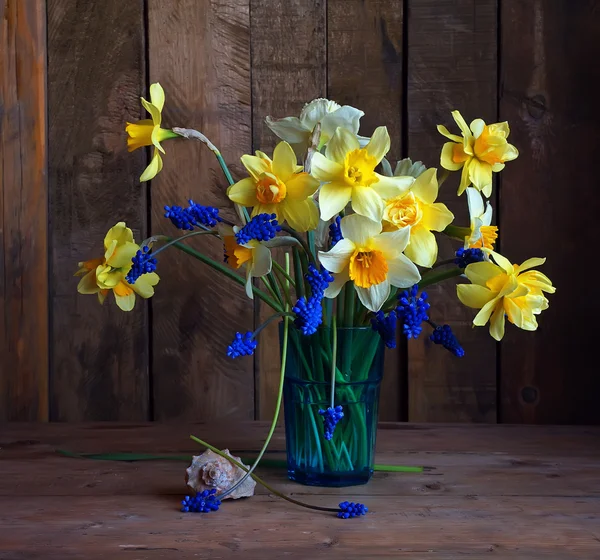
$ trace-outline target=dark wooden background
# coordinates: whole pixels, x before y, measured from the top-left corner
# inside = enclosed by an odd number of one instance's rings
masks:
[[[500,231],[500,250],[515,263],[531,256],[548,256],[544,269],[558,288],[535,334],[510,328],[501,344],[495,344],[484,329],[471,329],[472,311],[459,305],[452,282],[430,290],[433,320],[451,323],[465,348],[466,357],[459,361],[422,338],[388,355],[381,416],[386,420],[543,423],[599,423],[600,378],[597,363],[599,297],[595,273],[600,209],[598,193],[600,2],[589,0],[3,0],[0,11],[0,420],[188,420],[264,418],[269,415],[279,366],[276,330],[267,331],[256,357],[230,361],[224,351],[235,330],[250,329],[265,310],[253,308],[240,289],[190,259],[169,253],[160,262],[161,283],[150,306],[139,301],[131,314],[121,313],[112,301],[101,308],[95,298],[76,294],[76,262],[99,255],[105,231],[119,220],[126,220],[140,240],[149,232],[172,231],[161,216],[164,204],[183,204],[190,196],[201,202],[225,206],[225,183],[209,151],[188,141],[166,143],[165,169],[150,185],[137,183],[148,153],[126,153],[124,122],[142,117],[139,98],[153,81],[160,81],[167,93],[164,123],[199,128],[219,146],[237,178],[243,174],[238,157],[256,148],[270,149],[276,140],[264,125],[264,116],[296,115],[305,102],[321,95],[364,109],[362,132],[368,134],[378,125],[387,124],[393,140],[392,158],[407,156],[435,166],[444,139],[435,131],[438,122],[453,127],[449,111],[459,109],[467,119],[508,120],[521,157],[508,165],[495,186],[493,202]],[[440,191],[460,221],[467,218],[466,201],[455,197],[456,177]],[[206,251],[219,258],[222,248],[207,243]]]

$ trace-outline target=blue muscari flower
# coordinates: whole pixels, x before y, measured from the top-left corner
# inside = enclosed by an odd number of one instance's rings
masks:
[[[303,334],[308,336],[313,334],[316,332],[322,321],[322,309],[321,304],[322,298],[313,296],[307,299],[303,296],[297,302],[292,311],[296,314],[296,318],[294,322],[295,326],[301,330]]]
[[[334,221],[329,227],[329,233],[330,243],[331,247],[335,246],[339,241],[343,239],[340,223],[341,223],[341,217],[337,216]]]
[[[430,340],[436,344],[440,344],[457,357],[463,357],[465,353],[463,349],[453,333],[451,327],[446,324],[445,325],[436,327],[430,337]]]
[[[192,231],[194,227],[203,226],[211,228],[216,226],[216,224],[222,220],[219,216],[219,211],[216,207],[203,206],[189,200],[189,205],[186,209],[179,206],[165,206],[165,217],[169,219],[179,229]]]
[[[243,227],[235,234],[238,245],[244,245],[254,239],[260,241],[267,241],[275,237],[277,233],[282,230],[276,219],[276,214],[271,214],[263,213],[255,216]]]
[[[331,440],[335,429],[337,424],[344,416],[343,410],[341,405],[338,405],[334,407],[329,407],[326,409],[321,409],[317,412],[323,417],[324,423],[324,436],[326,440]]]
[[[337,513],[337,517],[345,519],[357,517],[364,515],[368,512],[368,508],[364,504],[345,501],[339,504],[340,511]]]
[[[321,266],[320,270],[316,268],[313,264],[309,264],[308,271],[305,275],[307,281],[311,288],[312,297],[318,297],[322,299],[325,290],[334,279],[330,272],[325,269]]]
[[[185,496],[181,503],[182,504],[181,511],[184,512],[188,512],[207,513],[213,511],[217,511],[221,505],[221,501],[215,496],[217,490],[213,488],[199,493],[192,497],[188,496]]]
[[[465,249],[460,247],[456,252],[456,257],[454,261],[456,265],[460,268],[464,268],[468,265],[477,262],[481,262],[485,260],[484,254],[482,250],[478,248],[471,248]]]
[[[153,257],[149,247],[144,245],[142,248],[138,250],[132,259],[132,266],[125,279],[130,284],[134,284],[141,275],[153,272],[156,270],[157,260]]]
[[[246,356],[253,355],[258,343],[253,339],[253,332],[246,332],[243,336],[240,332],[236,332],[234,339],[227,349],[227,356],[231,358],[236,358],[242,356]]]
[[[392,349],[396,348],[396,337],[397,315],[395,311],[391,311],[386,317],[383,311],[378,311],[375,316],[371,321],[373,330],[379,333],[384,342],[386,347]]]
[[[398,296],[399,304],[396,309],[398,318],[403,326],[403,333],[409,338],[418,338],[422,330],[422,322],[428,320],[427,312],[430,306],[426,301],[428,297],[426,292],[422,292],[417,298],[418,289],[418,285],[415,284],[410,290],[406,290]]]

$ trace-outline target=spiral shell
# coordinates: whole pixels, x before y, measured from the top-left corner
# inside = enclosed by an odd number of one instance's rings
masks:
[[[191,465],[186,470],[186,483],[190,489],[196,492],[201,492],[205,490],[216,489],[218,493],[224,492],[238,481],[245,473],[242,469],[234,465],[229,461],[210,450],[208,450],[198,456],[193,456]],[[231,494],[225,497],[235,499],[254,495],[256,483],[250,476],[238,489]],[[243,464],[240,458],[232,455],[227,448],[221,451],[238,462]]]

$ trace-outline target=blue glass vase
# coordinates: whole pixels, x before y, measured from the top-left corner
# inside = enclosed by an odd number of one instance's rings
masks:
[[[322,326],[313,336],[305,336],[292,326],[289,335],[284,387],[284,404],[288,474],[290,479],[303,484],[318,486],[338,487],[365,484],[373,474],[378,415],[379,391],[383,372],[384,346],[380,335],[368,327],[337,328],[336,379],[333,404],[342,406],[344,416],[336,426],[331,441],[325,438],[323,416],[318,413],[331,405],[331,386],[333,343],[333,330]]]

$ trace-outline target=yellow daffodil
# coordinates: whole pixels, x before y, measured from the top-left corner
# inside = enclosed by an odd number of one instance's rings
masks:
[[[462,132],[462,137],[451,133],[441,124],[437,128],[440,133],[451,141],[444,144],[441,155],[441,164],[443,168],[452,171],[456,171],[462,168],[462,174],[458,193],[460,196],[471,183],[488,198],[492,194],[492,172],[497,172],[503,169],[506,161],[511,161],[518,157],[518,150],[506,141],[510,131],[507,122],[497,123],[488,125],[481,119],[475,119],[469,127],[459,111],[453,111],[452,116]]]
[[[519,265],[513,265],[504,256],[491,251],[491,256],[495,262],[479,262],[468,265],[465,270],[465,274],[472,284],[462,284],[457,286],[457,295],[461,302],[469,307],[480,309],[473,322],[474,326],[483,326],[490,320],[490,335],[498,341],[504,336],[505,317],[519,328],[530,331],[536,330],[538,326],[536,316],[548,307],[548,301],[542,292],[554,293],[555,289],[548,277],[538,271],[529,270],[546,262],[544,258],[531,258]]]
[[[280,142],[275,148],[272,161],[264,152],[257,151],[255,156],[247,155],[242,156],[242,162],[251,175],[228,188],[227,194],[232,201],[241,205],[253,207],[252,216],[263,213],[275,214],[281,223],[286,222],[298,232],[305,232],[316,228],[318,221],[318,209],[312,197],[319,186],[319,182],[307,173],[302,171],[303,167],[298,165],[295,153],[287,142]]]
[[[287,117],[279,119],[274,119],[269,116],[265,119],[267,126],[281,139],[288,142],[299,157],[303,157],[309,146],[312,134],[317,124],[321,124],[321,131],[319,145],[320,150],[333,136],[337,127],[345,128],[354,134],[358,133],[361,118],[365,113],[350,106],[340,106],[337,102],[320,98],[312,101],[304,106],[299,117]]]
[[[498,228],[491,225],[493,210],[491,204],[487,202],[484,210],[484,202],[483,198],[477,189],[470,187],[466,189],[470,220],[470,235],[465,238],[465,248],[483,248],[492,250],[498,235]]]
[[[328,220],[343,209],[351,201],[353,210],[357,213],[377,222],[381,221],[384,209],[384,200],[398,196],[407,190],[415,180],[411,177],[389,177],[376,173],[375,169],[390,149],[390,138],[386,127],[378,127],[367,145],[361,149],[357,136],[343,128],[338,128],[326,148],[325,154],[315,153],[312,160],[311,174],[324,183],[319,194],[319,202],[322,220]]]
[[[438,250],[436,239],[432,231],[442,231],[453,221],[454,216],[443,203],[435,202],[438,195],[438,185],[435,168],[431,168],[420,174],[406,192],[385,201],[383,216],[384,223],[383,227],[384,231],[391,231],[399,229],[406,229],[409,233],[409,242],[404,252],[407,257],[420,266],[429,267],[433,266],[437,258]]]
[[[132,266],[132,259],[140,248],[134,241],[131,229],[127,228],[125,222],[119,222],[109,230],[104,240],[105,257],[79,263],[79,269],[75,275],[82,276],[77,289],[80,294],[98,294],[99,302],[103,303],[109,291],[113,292],[117,304],[123,311],[131,311],[135,304],[135,293],[146,299],[151,297],[154,293],[154,287],[159,281],[159,277],[155,272],[144,274],[139,277],[134,284],[128,284],[126,277]]]
[[[249,243],[242,245],[238,244],[235,235],[240,228],[219,224],[219,232],[224,244],[225,261],[234,268],[238,269],[244,266],[246,275],[246,292],[249,298],[253,300],[252,278],[264,276],[270,272],[272,267],[272,259],[270,250],[265,244],[253,239]]]
[[[409,241],[409,230],[405,228],[383,233],[381,224],[359,215],[353,214],[342,218],[341,225],[342,239],[328,252],[319,251],[319,260],[328,271],[334,273],[334,279],[325,292],[325,297],[332,298],[337,296],[345,283],[351,280],[363,305],[372,311],[378,311],[389,297],[391,286],[403,288],[412,286],[420,280],[420,274],[415,265],[402,252]]]
[[[147,181],[155,177],[161,170],[163,166],[162,159],[159,152],[166,153],[159,142],[179,136],[172,131],[161,128],[162,111],[165,99],[164,91],[159,83],[155,83],[150,86],[150,102],[141,97],[142,104],[152,118],[139,121],[136,123],[127,123],[126,130],[129,136],[127,140],[128,148],[129,152],[141,147],[153,145],[155,148],[152,160],[143,173],[140,178],[141,182]]]

